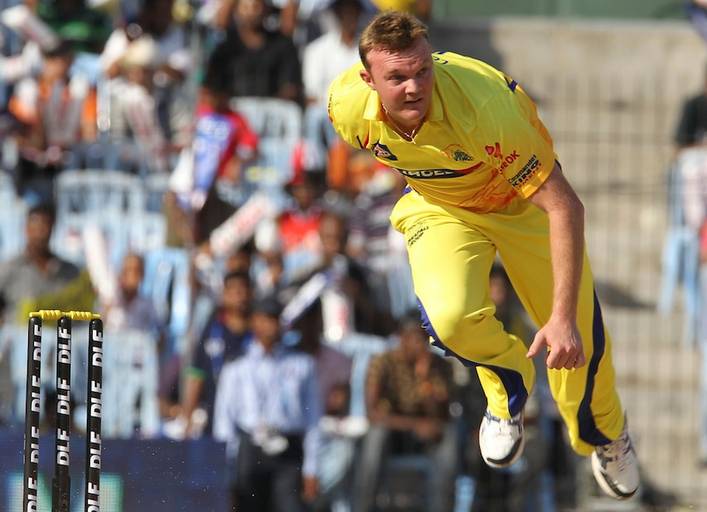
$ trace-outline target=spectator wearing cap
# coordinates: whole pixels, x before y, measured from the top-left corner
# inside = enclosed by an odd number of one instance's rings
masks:
[[[314,361],[311,356],[282,346],[279,318],[281,306],[275,299],[267,298],[254,303],[251,321],[253,340],[242,357],[224,366],[217,390],[214,420],[214,437],[227,442],[235,463],[232,510],[243,512],[298,512],[304,510],[304,502],[313,500],[318,493],[317,470],[317,454],[319,450],[320,438],[318,429],[322,408]]]

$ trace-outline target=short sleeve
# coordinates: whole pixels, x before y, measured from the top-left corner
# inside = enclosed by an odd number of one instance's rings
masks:
[[[238,157],[244,160],[249,160],[256,154],[259,142],[257,134],[252,129],[244,117],[238,114],[235,114],[234,120],[237,127],[237,138],[235,152]]]
[[[335,130],[343,140],[354,147],[359,148],[365,145],[357,136],[362,123],[363,110],[366,100],[366,87],[358,76],[359,63],[338,76],[329,87],[327,105],[328,116]]]
[[[515,89],[489,101],[482,111],[481,124],[487,160],[509,183],[520,196],[528,198],[539,188],[550,175],[554,167],[556,158],[554,151],[552,138],[537,114],[536,106],[519,86]]]

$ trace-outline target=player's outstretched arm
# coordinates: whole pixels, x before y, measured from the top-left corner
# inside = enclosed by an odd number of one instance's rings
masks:
[[[565,368],[569,369],[583,366],[586,363],[581,338],[576,323],[579,288],[582,270],[584,247],[584,208],[580,200],[564,176],[557,162],[551,174],[539,189],[530,197],[530,201],[548,214],[553,275],[554,280],[553,295],[553,307],[550,319],[537,333],[526,356],[533,357],[538,354],[543,346],[547,346],[549,350],[546,363],[549,368]]]

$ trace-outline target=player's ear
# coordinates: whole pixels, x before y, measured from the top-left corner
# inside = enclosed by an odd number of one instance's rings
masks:
[[[363,68],[359,73],[361,78],[370,88],[375,90],[372,77],[370,73],[367,69]]]

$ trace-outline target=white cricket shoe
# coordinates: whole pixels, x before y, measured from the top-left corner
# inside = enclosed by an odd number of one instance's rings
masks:
[[[603,491],[613,498],[622,500],[632,497],[638,489],[640,481],[638,462],[627,429],[626,421],[624,427],[618,439],[606,445],[596,447],[591,457],[593,475]]]
[[[491,414],[487,408],[482,421],[479,433],[479,441],[481,454],[487,465],[496,468],[500,468],[508,466],[515,462],[521,455],[524,447],[523,416],[519,413],[510,419],[501,419]]]

